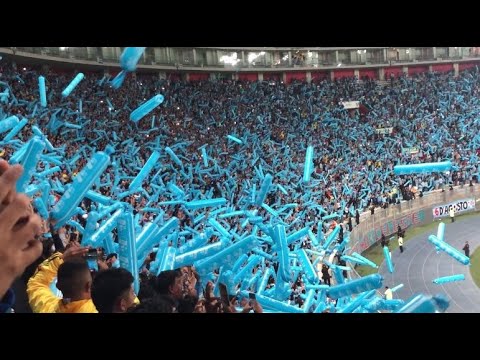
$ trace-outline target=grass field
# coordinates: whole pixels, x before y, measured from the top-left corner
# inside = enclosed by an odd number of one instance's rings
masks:
[[[406,235],[404,239],[404,248],[408,247],[407,242],[414,237],[426,233],[426,235],[435,234],[438,227],[439,221],[435,221],[433,222],[422,226],[410,228],[406,231]],[[379,242],[361,254],[363,256],[369,259],[379,266],[384,260],[383,251]],[[476,284],[480,287],[480,251],[476,250],[471,256],[472,265],[470,270],[475,280]],[[375,269],[369,266],[357,266],[356,269],[360,276],[364,276],[376,273],[378,269]],[[455,218],[455,222],[464,220],[471,217],[480,215],[479,211],[456,216]],[[391,238],[389,247],[392,251],[398,248],[398,244],[397,237],[395,236]],[[476,268],[473,264],[473,258],[476,252],[477,261]],[[450,222],[450,218],[443,218],[447,226]]]
[[[476,285],[480,288],[480,248],[478,248],[471,254],[470,258],[471,264],[470,268],[470,272]]]

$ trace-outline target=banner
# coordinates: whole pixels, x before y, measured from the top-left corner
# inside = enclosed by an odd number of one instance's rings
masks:
[[[450,209],[453,208],[456,215],[465,212],[475,210],[475,199],[461,199],[463,200],[458,200],[454,202],[443,205],[437,206],[432,209],[434,218],[448,217]]]
[[[410,154],[415,154],[419,152],[419,148],[415,147],[412,147],[408,148],[402,148],[402,152],[405,154],[409,153]]]
[[[389,127],[387,128],[378,128],[375,130],[377,134],[391,134],[393,131],[393,127]]]
[[[359,108],[359,101],[345,101],[341,102],[345,109],[355,109]]]

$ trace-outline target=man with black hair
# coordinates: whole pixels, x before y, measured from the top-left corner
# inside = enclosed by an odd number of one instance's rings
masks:
[[[174,270],[169,270],[163,271],[157,276],[156,285],[156,290],[158,294],[163,295],[168,295],[177,301],[177,302],[183,298],[183,281],[184,277],[182,272],[179,268]]]
[[[88,252],[88,248],[81,248],[78,244],[74,244],[67,249],[64,254],[56,253],[39,265],[36,272],[29,280],[27,286],[27,292],[30,306],[33,312],[38,313],[96,313],[97,311],[91,299],[90,291],[92,283],[92,277],[87,262],[81,257]],[[57,288],[63,293],[63,298],[61,299],[54,295],[49,286],[57,276]]]
[[[92,300],[99,313],[125,313],[128,309],[134,305],[136,296],[134,291],[133,284],[134,279],[132,274],[128,271],[122,268],[110,268],[110,269],[99,272],[95,277],[92,284],[91,293]]]

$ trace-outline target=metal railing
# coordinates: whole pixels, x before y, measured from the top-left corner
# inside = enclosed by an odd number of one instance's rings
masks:
[[[79,61],[92,61],[98,63],[108,62],[114,64],[118,64],[118,56],[115,52],[104,53],[95,47],[11,47],[9,49],[16,55],[26,56],[33,54],[51,57],[61,59],[69,59]],[[312,70],[329,69],[338,65],[333,56],[329,58],[320,57],[313,59],[306,59],[300,64],[294,61],[282,60],[279,65],[273,56],[263,59],[259,59],[257,63],[250,63],[244,59],[238,62],[233,68],[237,71],[246,71],[250,70],[257,71],[260,69],[275,69],[279,68]],[[175,67],[181,65],[185,68],[208,68],[226,71],[231,70],[232,66],[219,61],[219,60],[206,64],[204,59],[197,57],[196,62],[192,59],[188,62],[179,58],[179,54],[170,48],[170,55],[164,56],[157,56],[153,53],[147,53],[139,59],[139,63],[140,67],[154,65],[160,67]],[[403,64],[407,65],[413,62],[429,62],[434,63],[438,60],[433,58],[433,55],[428,54],[421,56],[417,56],[415,60],[409,59],[389,60],[380,56],[367,57],[367,60],[347,57],[339,61],[343,67],[368,66],[395,65],[397,66]],[[480,54],[473,53],[469,56],[452,56],[442,57],[442,61],[466,61],[480,58]],[[327,52],[331,54],[334,50],[317,50],[321,52]]]

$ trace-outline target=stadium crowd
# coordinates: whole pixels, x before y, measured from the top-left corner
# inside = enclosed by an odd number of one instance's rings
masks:
[[[0,85],[9,84],[10,98],[0,100],[0,119],[14,114],[29,121],[17,138],[26,143],[32,135],[31,127],[37,124],[55,148],[64,148],[64,159],[76,159],[50,176],[51,181],[69,185],[96,150],[102,150],[109,144],[115,147],[114,162],[92,189],[108,197],[128,202],[133,208],[139,225],[144,226],[160,213],[165,221],[175,215],[180,221],[179,232],[195,227],[197,233],[206,230],[209,211],[188,212],[181,204],[161,204],[179,198],[173,191],[156,191],[159,183],[147,178],[141,191],[120,198],[155,148],[171,147],[185,165],[180,167],[164,154],[158,169],[162,185],[172,183],[184,192],[182,200],[189,201],[200,193],[200,198],[225,197],[227,208],[255,210],[248,200],[252,193],[252,184],[268,172],[287,192],[274,185],[265,200],[266,205],[297,204],[281,214],[291,233],[311,224],[313,232],[322,232],[325,237],[337,223],[343,224],[338,243],[343,240],[343,230],[352,231],[352,219],[369,208],[384,207],[453,185],[477,182],[479,146],[476,141],[480,125],[477,121],[480,74],[476,68],[462,72],[457,78],[451,73],[423,73],[382,84],[370,79],[348,78],[286,84],[274,81],[248,82],[227,80],[193,82],[173,81],[146,74],[129,75],[119,90],[112,89],[107,78],[89,73],[67,99],[60,95],[74,73],[41,72],[3,61],[0,65]],[[39,312],[263,312],[259,302],[239,295],[228,295],[228,302],[212,282],[203,283],[192,266],[161,272],[158,276],[148,271],[157,254],[151,252],[142,264],[140,293],[133,293],[133,274],[116,266],[118,255],[98,249],[95,260],[99,269],[93,271],[83,259],[89,250],[81,246],[82,236],[74,226],[66,225],[55,232],[48,222],[39,218],[26,196],[14,190],[21,168],[0,161],[0,267],[6,276],[0,289],[4,311],[14,305],[8,279],[22,276],[31,310]],[[393,165],[451,160],[455,167],[453,172],[431,175],[394,176]],[[129,120],[129,114],[143,102],[158,93],[164,95],[165,102],[137,124]],[[314,166],[311,185],[301,183],[307,145],[314,146]],[[306,291],[302,276],[291,282],[290,303],[302,306]],[[48,109],[38,107],[38,75],[47,78]],[[93,202],[85,198],[80,205],[82,212],[71,219],[85,227]],[[252,231],[254,224],[243,225],[235,218],[226,218],[224,224],[239,233]],[[11,144],[0,143],[0,157],[8,161],[16,149]],[[317,268],[321,281],[330,285],[331,271],[324,265]],[[272,224],[277,221],[267,209],[259,208],[256,214]],[[344,108],[342,101],[360,101],[362,108],[352,111]],[[344,214],[335,221],[322,222],[322,218],[338,212]],[[56,296],[49,285],[56,279],[63,298]],[[253,268],[252,275],[263,266],[278,268],[277,262],[266,262]],[[301,247],[311,249],[311,239],[307,235],[301,239]],[[204,166],[200,148],[206,144],[208,168]],[[227,134],[242,139],[242,144],[228,141]],[[52,237],[43,239],[43,249],[37,239],[49,231]],[[276,284],[273,276],[268,280],[267,289]],[[218,235],[211,235],[208,243],[219,241]],[[68,128],[67,123],[80,125],[82,129]],[[193,232],[183,240],[187,242],[195,236]],[[202,212],[206,220],[195,220]],[[57,201],[62,194],[52,191]],[[41,161],[37,172],[45,170]],[[264,251],[273,251],[267,243]]]

